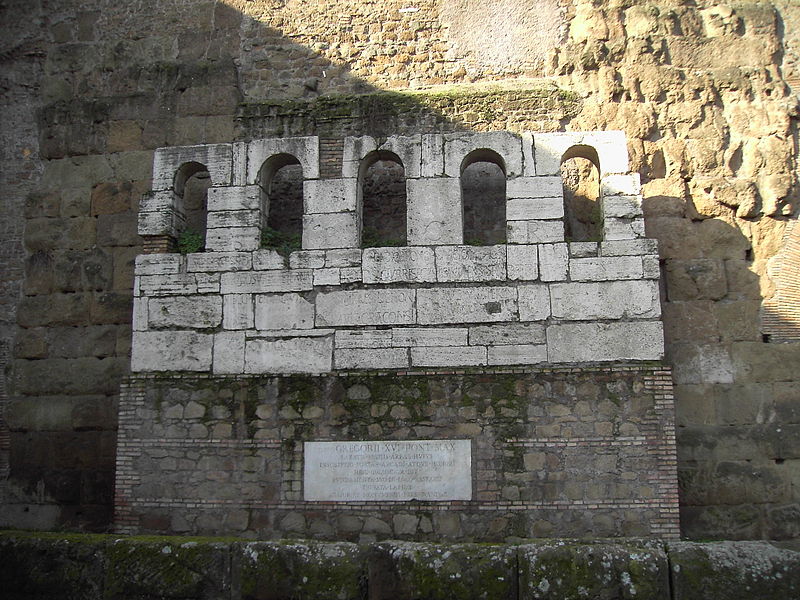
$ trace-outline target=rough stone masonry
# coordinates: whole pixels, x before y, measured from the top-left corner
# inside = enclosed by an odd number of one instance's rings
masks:
[[[0,387],[0,522],[11,527],[106,529],[112,520],[119,384],[130,368],[132,287],[135,256],[143,253],[137,223],[140,194],[151,189],[156,148],[253,141],[265,138],[321,136],[320,149],[340,145],[345,136],[383,136],[462,131],[625,131],[631,172],[640,174],[646,236],[659,242],[666,361],[674,368],[682,534],[701,539],[797,538],[799,444],[796,259],[797,255],[797,105],[800,7],[791,0],[719,2],[712,1],[552,2],[457,0],[449,2],[284,2],[276,0],[109,3],[102,0],[47,2],[8,0],[0,5],[0,151],[3,215],[0,227],[0,356],[5,376]],[[342,167],[329,157],[321,161],[325,177],[338,177]]]
[[[671,379],[663,358],[656,243],[643,235],[639,178],[629,173],[624,136],[619,132],[518,135],[496,132],[390,137],[380,145],[370,138],[344,139],[341,177],[320,178],[318,137],[265,139],[244,143],[162,149],[155,153],[154,190],[143,198],[138,231],[146,239],[177,238],[186,219],[179,190],[186,165],[199,165],[210,174],[205,252],[140,254],[136,263],[132,372],[120,401],[116,505],[118,531],[253,535],[267,538],[292,535],[363,541],[388,538],[492,541],[540,535],[674,537],[678,532],[677,488]],[[363,171],[358,164],[389,148],[402,161],[406,175],[408,236],[406,246],[361,248]],[[488,246],[463,245],[461,178],[471,155],[485,157],[490,150],[499,158],[504,174],[508,243]],[[558,170],[564,154],[591,147],[599,162],[603,242],[567,242],[564,231],[562,185]],[[303,249],[284,255],[261,247],[261,224],[267,220],[270,161],[289,155],[303,167]]]

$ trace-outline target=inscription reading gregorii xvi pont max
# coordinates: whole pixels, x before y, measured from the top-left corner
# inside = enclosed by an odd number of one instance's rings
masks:
[[[422,440],[413,441],[304,442],[304,499],[311,501],[357,501],[470,500],[472,496],[471,455],[471,440]]]

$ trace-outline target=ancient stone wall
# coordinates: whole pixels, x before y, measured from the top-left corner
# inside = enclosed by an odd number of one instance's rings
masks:
[[[96,2],[6,3],[2,6],[3,175],[19,183],[4,187],[3,296],[4,315],[17,321],[5,420],[10,430],[10,480],[4,484],[4,518],[13,524],[47,527],[63,523],[101,528],[109,522],[118,388],[128,363],[134,255],[141,250],[135,219],[140,195],[151,187],[153,152],[158,147],[239,141],[287,135],[376,135],[447,132],[456,129],[526,131],[624,130],[633,170],[641,175],[646,234],[658,240],[663,267],[666,350],[675,374],[683,527],[687,535],[707,537],[793,537],[798,507],[798,344],[763,340],[761,302],[778,293],[772,274],[796,215],[796,108],[799,8],[790,1],[718,3],[706,2],[548,3],[544,11],[523,0],[504,2],[501,15],[491,3],[463,0],[450,3],[241,1],[131,4]],[[470,86],[386,101],[374,96],[377,89],[415,89],[442,84]],[[368,94],[357,101],[321,95],[354,92]]]
[[[378,539],[490,541],[561,534],[573,537],[677,537],[678,529],[672,392],[669,371],[657,367],[616,365],[602,368],[544,368],[490,369],[457,376],[433,369],[389,375],[384,372],[348,373],[325,377],[293,376],[278,377],[183,375],[134,376],[125,384],[121,404],[116,493],[116,530],[121,533],[177,533],[197,535],[238,535],[268,539],[297,536],[320,539],[360,541]],[[375,464],[326,452],[323,466],[307,455],[310,442],[341,442],[349,440],[371,443]],[[465,469],[439,466],[424,450],[425,443],[461,443],[457,456],[468,459]],[[332,472],[334,477],[355,477],[339,501],[317,497],[310,486]],[[422,478],[443,494],[425,499]],[[342,487],[329,480],[316,488],[328,494]],[[421,440],[410,447],[410,455],[394,447]],[[408,484],[412,497],[402,497],[401,484]],[[329,462],[351,461],[337,471]]]
[[[727,600],[731,598],[754,600],[794,598],[800,590],[800,552],[765,542],[644,542],[636,539],[582,543],[565,539],[539,540],[499,545],[483,544],[421,543],[394,541],[360,544],[293,540],[280,542],[155,536],[118,538],[106,535],[59,535],[12,531],[0,533],[0,581],[10,600],[79,598],[121,600],[135,596],[245,600],[300,597],[315,600],[409,600],[422,597],[437,600],[562,600],[566,598],[633,597],[644,600]]]
[[[184,371],[224,373],[320,373],[344,369],[401,369],[417,367],[587,363],[626,360],[659,360],[663,357],[656,244],[645,237],[638,176],[629,173],[624,137],[617,132],[522,135],[497,132],[389,137],[380,147],[372,137],[345,137],[338,176],[321,179],[319,137],[271,138],[247,142],[158,149],[155,156],[153,191],[142,198],[138,232],[149,240],[179,240],[187,232],[185,176],[188,168],[209,173],[206,230],[192,234],[204,238],[204,252],[148,254],[137,257],[134,287],[132,371]],[[407,234],[400,247],[363,247],[363,165],[372,155],[393,151],[405,167]],[[579,148],[591,149],[600,170],[602,242],[572,242],[565,238],[563,184],[557,173],[562,157]],[[472,156],[491,153],[502,167],[504,218],[499,225],[509,243],[479,246],[464,245],[467,228],[463,218],[466,201],[461,179]],[[282,252],[261,242],[270,207],[272,163],[283,164],[289,157],[300,164],[303,174],[301,250]]]

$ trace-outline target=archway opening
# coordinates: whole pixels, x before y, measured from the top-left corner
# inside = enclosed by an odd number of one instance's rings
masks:
[[[600,190],[599,159],[596,150],[590,146],[578,145],[571,148],[563,155],[560,170],[563,185],[565,237],[566,241],[601,241],[603,237],[603,217]]]
[[[359,192],[361,196],[362,224],[362,247],[403,246],[407,245],[407,200],[405,170],[401,160],[396,154],[385,151],[371,153],[362,162],[359,179]]]
[[[190,162],[182,164],[176,173],[173,189],[177,200],[175,210],[177,224],[176,229],[178,250],[184,254],[203,251],[205,247],[207,227],[207,200],[208,190],[212,184],[211,177],[206,166],[196,162]]]
[[[261,239],[262,247],[273,248],[285,254],[301,248],[303,224],[303,173],[301,164],[297,158],[289,154],[279,154],[269,158],[262,167],[259,173],[259,185],[261,189],[262,234]]]
[[[469,153],[462,162],[460,176],[464,234],[463,239],[465,244],[476,245],[485,245],[502,244],[506,242],[506,175],[504,161],[500,155],[490,149],[480,149]]]

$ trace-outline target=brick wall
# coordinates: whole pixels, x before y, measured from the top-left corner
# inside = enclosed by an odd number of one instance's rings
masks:
[[[189,375],[135,376],[125,382],[120,407],[116,495],[116,529],[123,532],[282,537],[295,535],[355,541],[387,539],[499,541],[511,537],[538,537],[558,534],[579,537],[606,536],[673,537],[679,535],[671,375],[667,368],[641,366],[612,366],[600,368],[542,369],[524,368],[460,372],[357,373],[318,377],[294,375],[275,378]],[[303,486],[303,441],[441,439],[472,439],[472,501],[307,501]]]

